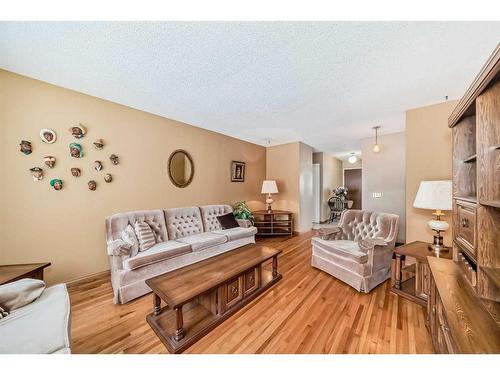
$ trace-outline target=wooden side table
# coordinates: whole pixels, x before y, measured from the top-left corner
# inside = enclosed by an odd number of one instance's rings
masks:
[[[428,264],[427,257],[438,257],[436,254],[428,250],[428,243],[419,241],[415,241],[395,248],[393,252],[392,263],[392,276],[391,280],[392,284],[391,291],[403,297],[423,306],[427,306],[427,302],[430,292],[430,272]],[[439,255],[439,258],[452,259],[452,252],[446,252]],[[415,258],[415,263],[407,264],[407,257]]]
[[[292,237],[293,235],[293,213],[289,211],[278,210],[274,210],[270,213],[265,210],[261,210],[257,211],[253,211],[252,214],[254,217],[254,224],[257,229],[257,235],[262,236],[275,236],[284,235]]]
[[[0,265],[0,285],[1,285],[15,281],[25,278],[31,278],[36,279],[43,280],[43,273],[45,268],[51,265],[51,263],[34,263],[32,264],[27,264],[5,265]]]

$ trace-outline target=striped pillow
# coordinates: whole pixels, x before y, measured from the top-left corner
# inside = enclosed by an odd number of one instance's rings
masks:
[[[137,221],[134,225],[135,232],[139,243],[139,252],[147,250],[156,244],[156,238],[154,233],[150,226],[145,222],[141,222]]]

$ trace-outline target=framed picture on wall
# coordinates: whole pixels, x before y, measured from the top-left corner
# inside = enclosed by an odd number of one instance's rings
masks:
[[[234,182],[244,182],[245,172],[245,162],[236,161],[232,161],[231,170],[231,181]]]

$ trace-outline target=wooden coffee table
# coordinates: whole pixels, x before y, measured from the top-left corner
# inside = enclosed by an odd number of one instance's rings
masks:
[[[147,316],[147,321],[157,335],[171,353],[180,353],[197,341],[233,314],[268,289],[282,278],[277,269],[277,258],[282,251],[267,246],[253,245],[248,245],[239,249],[228,252],[147,280],[146,284],[153,290],[153,312]],[[263,263],[272,260],[272,270],[268,270],[263,267]],[[162,300],[167,306],[161,307]]]

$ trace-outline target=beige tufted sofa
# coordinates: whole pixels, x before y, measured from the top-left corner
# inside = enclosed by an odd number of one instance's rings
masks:
[[[256,229],[248,220],[237,220],[240,227],[222,230],[216,217],[233,211],[230,205],[208,205],[206,206],[177,208],[161,210],[138,211],[116,214],[106,218],[107,249],[111,266],[111,279],[114,292],[114,303],[125,303],[150,292],[149,287],[145,284],[145,280],[169,271],[180,268],[243,246],[255,242]],[[145,221],[153,228],[159,241],[153,247],[134,256],[130,257],[130,250],[116,245],[120,241],[122,232],[129,224],[133,224],[137,221]]]
[[[376,286],[390,277],[392,253],[397,236],[399,216],[392,214],[367,212],[359,210],[347,210],[343,212],[338,226],[327,228],[320,230],[320,237],[312,238],[312,266],[320,269],[341,280],[361,292],[368,292]]]

